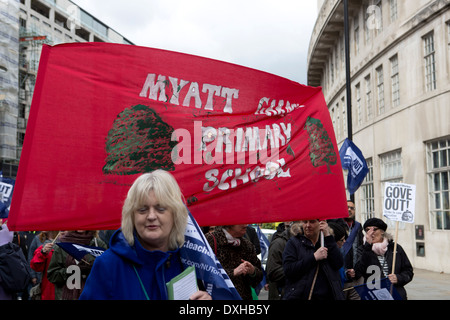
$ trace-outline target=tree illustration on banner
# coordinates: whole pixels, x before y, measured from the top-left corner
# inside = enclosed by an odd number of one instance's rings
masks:
[[[141,105],[137,105],[126,109],[118,115],[106,139],[106,151],[108,154],[103,171],[106,174],[128,175],[147,172],[160,168],[171,171],[175,169],[174,165],[171,158],[171,153],[177,142],[170,139],[174,128],[163,121],[159,115],[152,109],[147,106]]]
[[[328,170],[326,174],[331,174],[331,170],[330,166],[337,164],[337,155],[335,151],[331,140],[328,134],[320,120],[308,116],[304,129],[308,132],[309,136],[308,140],[309,140],[310,151],[309,155],[312,163],[314,167],[318,167],[326,165]]]

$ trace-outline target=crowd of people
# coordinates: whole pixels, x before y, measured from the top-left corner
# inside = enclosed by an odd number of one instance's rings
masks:
[[[185,267],[181,262],[180,249],[183,245],[188,214],[179,186],[171,174],[162,170],[156,170],[137,178],[129,190],[123,206],[121,228],[115,231],[96,231],[78,230],[74,231],[10,232],[6,223],[0,222],[0,300],[17,299],[68,300],[80,299],[117,300],[168,300],[166,283],[181,273]],[[413,279],[413,268],[403,248],[397,244],[395,260],[393,239],[386,231],[388,226],[379,218],[370,218],[362,224],[355,220],[355,204],[348,201],[349,216],[342,219],[283,222],[272,237],[268,251],[265,271],[258,256],[261,252],[258,235],[253,227],[246,225],[234,225],[206,227],[204,231],[206,239],[243,300],[257,299],[256,289],[265,278],[269,300],[360,300],[354,287],[373,280],[373,269],[377,267],[381,278],[388,278],[403,300],[408,298],[404,286]],[[78,260],[56,244],[64,242],[103,248],[105,252],[98,257],[88,254]],[[190,300],[211,300],[212,298],[199,280],[197,292],[191,294]],[[76,266],[81,275],[78,285],[70,285],[71,266]]]
[[[401,246],[397,244],[396,259],[394,259],[394,242],[392,236],[386,232],[388,225],[380,218],[370,218],[362,226],[355,218],[355,206],[352,201],[348,201],[349,217],[341,219],[334,219],[326,221],[312,220],[288,223],[286,230],[277,236],[273,237],[270,245],[267,266],[267,277],[269,285],[269,300],[290,299],[313,300],[360,300],[361,298],[355,288],[366,283],[377,285],[376,281],[387,277],[402,300],[408,299],[404,286],[412,280],[414,275],[413,268],[405,252]],[[373,275],[379,270],[378,279]],[[319,239],[322,232],[324,239]],[[395,260],[395,269],[392,267]]]

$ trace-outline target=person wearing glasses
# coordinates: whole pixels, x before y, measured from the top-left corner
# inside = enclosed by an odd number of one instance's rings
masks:
[[[362,230],[362,225],[356,219],[356,208],[354,203],[350,200],[347,201],[348,209],[348,217],[344,219],[348,235],[348,237],[343,245],[342,250],[344,255],[345,267],[347,279],[344,284],[344,293],[346,300],[359,300],[360,298],[356,291],[352,288],[363,283],[363,279],[361,278],[355,279],[354,268],[362,253],[362,249],[364,236]]]

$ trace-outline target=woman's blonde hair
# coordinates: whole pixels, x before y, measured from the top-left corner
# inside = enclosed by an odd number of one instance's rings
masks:
[[[183,197],[180,188],[175,179],[169,172],[159,169],[149,173],[144,174],[137,178],[129,190],[122,209],[122,221],[121,226],[122,232],[125,238],[130,245],[134,245],[134,215],[137,210],[146,204],[150,191],[154,192],[156,198],[161,206],[170,210],[173,215],[174,225],[169,236],[169,250],[174,250],[184,244],[184,235],[188,217],[187,209],[183,201]]]

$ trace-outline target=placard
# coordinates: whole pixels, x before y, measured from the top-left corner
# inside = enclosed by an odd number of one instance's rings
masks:
[[[385,185],[383,205],[383,215],[392,221],[404,222],[409,223],[414,223],[415,213],[415,208],[416,186],[402,183],[391,183],[387,182]]]

